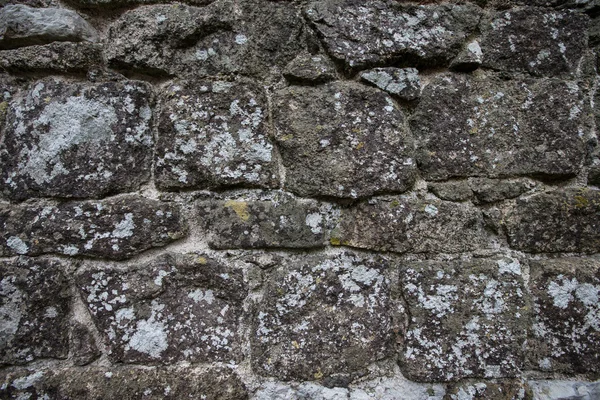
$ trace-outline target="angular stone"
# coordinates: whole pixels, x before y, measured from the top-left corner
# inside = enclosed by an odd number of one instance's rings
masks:
[[[469,381],[453,384],[449,387],[443,400],[505,400],[509,399],[514,400],[522,400],[526,399],[526,387],[524,381],[514,380],[502,380],[497,382],[483,381]]]
[[[35,255],[50,253],[113,259],[126,259],[151,248],[163,246],[186,235],[187,225],[181,216],[178,208],[171,204],[132,195],[96,201],[30,204],[12,207],[0,206],[0,254],[4,256],[20,254]]]
[[[495,13],[490,22],[484,25],[481,44],[484,60],[484,66],[498,70],[528,72],[537,76],[555,76],[563,74],[574,74],[587,45],[589,18],[584,14],[572,11],[553,11],[530,7]]]
[[[178,190],[184,188],[219,188],[229,186],[239,186],[272,188],[278,186],[279,176],[278,166],[275,160],[273,146],[269,138],[266,119],[268,115],[265,96],[262,89],[256,85],[219,81],[211,82],[179,82],[167,87],[159,124],[159,133],[155,156],[155,171],[154,175],[158,188],[166,190]]]
[[[467,180],[456,180],[458,181],[438,182],[428,183],[429,190],[442,200],[455,201],[464,201],[469,199],[473,196],[473,192]]]
[[[518,376],[523,365],[523,346],[527,337],[528,307],[519,260],[499,257],[497,258],[454,261],[438,261],[408,262],[401,267],[400,278],[404,298],[407,303],[410,319],[400,363],[403,374],[412,380],[429,382],[454,381],[472,377],[498,378]]]
[[[560,258],[558,259],[530,261],[531,273],[530,287],[534,303],[534,323],[528,346],[530,363],[533,369],[570,374],[589,374],[596,379],[600,372],[600,313],[600,260],[593,258]]]
[[[65,265],[58,261],[45,259],[33,259],[21,257],[11,261],[0,261],[0,365],[13,364],[22,364],[41,358],[67,358],[69,349],[69,316],[71,303],[69,285],[64,273]]]
[[[79,399],[83,400],[102,399],[136,399],[153,400],[172,399],[243,400],[248,398],[246,388],[239,378],[228,368],[210,368],[176,367],[172,368],[140,367],[127,366],[110,368],[106,367],[39,369],[34,372],[24,369],[0,373],[0,394],[11,399]]]
[[[371,200],[343,210],[338,224],[331,235],[331,244],[381,251],[424,253],[432,252],[457,253],[469,251],[489,246],[481,211],[468,204],[460,204],[432,199],[420,199],[404,196],[398,197],[383,197]]]
[[[600,382],[594,382],[566,380],[540,380],[538,381],[528,381],[528,386],[530,390],[532,397],[537,400],[594,400],[600,398]]]
[[[151,261],[148,265],[139,265],[124,271],[113,269],[90,270],[77,277],[77,284],[94,320],[104,337],[109,350],[109,356],[114,362],[135,363],[157,363],[168,364],[180,361],[196,362],[229,361],[239,359],[238,319],[241,312],[241,304],[247,292],[241,272],[200,254],[173,255],[169,254]]]
[[[8,5],[0,9],[0,49],[5,49],[49,43],[56,41],[65,41],[74,42],[87,41],[94,42],[98,40],[98,35],[95,29],[76,12],[60,8],[35,8],[20,4],[18,5]]]
[[[405,126],[404,113],[395,106],[390,97],[378,90],[351,82],[338,82],[316,87],[289,87],[275,93],[274,104],[275,135],[286,171],[286,189],[304,197],[327,196],[346,198],[366,197],[383,192],[403,192],[411,187],[415,178],[415,170],[412,139]]]
[[[282,193],[276,193],[269,197],[262,199],[249,196],[225,200],[207,200],[199,202],[198,209],[202,225],[207,232],[207,241],[211,247],[219,249],[244,248],[306,248],[323,247],[327,241],[336,212],[332,205],[312,200],[301,200]]]
[[[381,65],[399,60],[405,64],[428,66],[445,65],[458,54],[464,41],[477,27],[482,10],[471,4],[458,5],[452,4],[407,5],[395,1],[381,0],[372,1],[367,4],[350,0],[328,0],[309,3],[306,13],[320,35],[329,54],[353,68],[363,68],[375,65]]]
[[[17,200],[40,196],[75,197],[99,197],[118,192],[134,190],[148,178],[151,159],[153,140],[151,128],[152,111],[151,88],[142,82],[110,82],[99,84],[74,84],[52,79],[40,81],[33,84],[26,95],[10,103],[3,142],[0,146],[0,189],[7,197]]]
[[[360,77],[362,81],[370,83],[383,90],[403,100],[413,100],[419,97],[421,85],[418,70],[414,68],[397,68],[390,67],[386,68],[377,68],[361,72]]]
[[[537,185],[534,181],[527,179],[520,179],[504,180],[481,178],[468,178],[469,185],[475,195],[477,202],[485,204],[500,201],[507,199],[515,198],[533,189]]]
[[[571,188],[536,194],[526,198],[518,199],[515,205],[503,218],[503,224],[506,230],[509,244],[512,248],[533,253],[554,252],[570,252],[597,253],[600,243],[600,190],[583,188],[577,189]]]
[[[283,72],[285,78],[293,83],[322,83],[334,80],[336,79],[337,75],[335,66],[331,60],[324,55],[316,55],[305,53],[303,53],[294,58],[285,68]]]
[[[21,72],[25,71],[32,72],[42,71],[75,72],[79,72],[86,71],[94,66],[102,64],[102,46],[99,44],[84,42],[75,43],[65,42],[55,42],[45,45],[36,45],[15,49],[0,51],[0,68],[10,72]]]
[[[575,82],[551,80],[517,80],[503,81],[494,76],[476,76],[452,74],[445,74],[435,78],[423,91],[420,103],[411,121],[412,130],[420,144],[417,159],[421,171],[426,179],[443,180],[454,177],[482,176],[487,177],[507,177],[525,175],[556,179],[575,176],[580,169],[585,155],[585,148],[583,139],[586,110],[581,92]]]
[[[479,43],[477,40],[473,40],[466,46],[450,64],[450,69],[457,71],[465,72],[469,72],[479,68],[483,61],[483,54]]]
[[[100,357],[101,353],[98,348],[94,338],[89,329],[84,325],[78,322],[74,322],[71,331],[73,355],[73,364],[80,366],[87,365],[99,357]]]
[[[388,263],[379,256],[362,256],[352,253],[342,253],[334,256],[310,255],[292,257],[270,273],[262,300],[257,306],[253,324],[252,345],[252,365],[255,372],[285,380],[319,380],[335,374],[351,375],[365,369],[370,363],[391,355],[392,323],[390,313],[389,281],[384,274]]]

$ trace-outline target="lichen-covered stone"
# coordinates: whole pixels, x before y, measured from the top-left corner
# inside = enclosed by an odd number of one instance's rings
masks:
[[[237,375],[227,368],[195,368],[187,366],[168,368],[153,368],[127,366],[129,367],[99,367],[77,368],[41,369],[34,371],[23,369],[0,373],[0,396],[4,399],[71,399],[84,400],[113,399],[132,400],[136,399],[153,400],[171,399],[242,400],[249,398],[246,389]]]
[[[152,109],[151,89],[145,84],[136,81],[95,84],[75,84],[53,79],[33,82],[27,94],[11,102],[7,114],[3,141],[0,147],[0,190],[7,197],[18,200],[39,196],[76,197],[99,197],[112,193],[133,190],[148,178],[151,159],[153,140],[151,129]]]
[[[286,78],[293,83],[322,83],[334,80],[337,75],[335,66],[331,60],[324,55],[319,54],[317,55],[303,53],[294,58],[285,68],[283,73]]]
[[[68,3],[80,8],[91,9],[100,9],[104,10],[114,8],[124,8],[139,5],[161,3],[161,0],[67,0]],[[185,0],[181,2],[184,3],[195,6],[201,6],[208,5],[216,0]]]
[[[137,363],[173,363],[178,361],[201,362],[219,361],[228,362],[239,358],[238,320],[241,310],[241,303],[247,292],[241,272],[200,254],[165,255],[145,265],[141,265],[124,271],[117,269],[101,269],[87,271],[77,278],[78,286],[96,324],[103,334],[109,350],[109,356],[114,362]]]
[[[505,180],[482,178],[468,178],[469,185],[479,203],[490,203],[515,198],[529,191],[535,187],[535,182],[526,178],[518,179]]]
[[[63,72],[79,72],[86,71],[94,66],[102,64],[102,48],[100,44],[85,42],[74,43],[68,42],[55,42],[45,45],[36,45],[14,49],[0,51],[0,68],[7,71],[16,73],[25,71],[38,72],[54,71]]]
[[[421,199],[405,196],[398,197],[383,197],[371,200],[343,210],[338,224],[331,235],[331,244],[362,248],[380,251],[407,252],[421,253],[428,252],[440,252],[453,253],[469,251],[488,246],[482,215],[479,210],[468,204],[461,204],[433,199]]]
[[[483,54],[478,40],[473,40],[459,53],[455,59],[453,59],[450,65],[450,69],[457,71],[468,72],[472,71],[478,68],[482,64],[483,60]]]
[[[0,130],[3,129],[10,102],[19,91],[22,85],[22,83],[17,79],[5,73],[1,73],[0,76]],[[0,58],[0,64],[2,59]]]
[[[220,249],[241,248],[263,248],[267,247],[282,248],[304,248],[323,247],[328,239],[328,235],[337,210],[330,204],[319,202],[315,200],[305,200],[297,199],[284,193],[275,193],[262,199],[249,196],[238,197],[226,200],[203,200],[198,203],[198,210],[202,225],[207,232],[207,241],[211,247]]]
[[[589,19],[585,14],[572,11],[554,11],[529,7],[495,13],[489,22],[484,25],[481,44],[484,60],[484,66],[498,70],[526,72],[539,76],[554,76],[574,73],[587,46],[587,31]]]
[[[414,68],[397,68],[389,67],[387,68],[376,68],[361,72],[360,77],[362,81],[367,82],[403,100],[414,100],[419,96],[421,87],[418,70]]]
[[[379,90],[351,82],[339,82],[316,87],[293,87],[282,89],[275,94],[274,105],[275,134],[286,171],[286,189],[302,196],[331,196],[345,198],[365,197],[382,192],[403,192],[410,188],[414,182],[415,168],[412,139],[405,126],[404,114],[389,97]]]
[[[467,180],[452,180],[454,181],[440,182],[432,182],[428,184],[429,190],[442,200],[455,201],[464,201],[469,199],[473,196],[473,192]]]
[[[70,291],[64,271],[65,265],[59,261],[44,259],[31,259],[22,257],[11,261],[0,261],[0,365],[13,364],[21,364],[42,358],[67,358],[69,349],[69,335]]]
[[[443,400],[519,400],[530,399],[527,396],[527,389],[524,381],[516,380],[500,380],[496,382],[490,381],[465,381],[450,385]]]
[[[534,323],[527,348],[532,368],[544,371],[581,374],[588,373],[597,379],[600,375],[600,355],[597,351],[600,347],[600,260],[593,258],[561,258],[557,259],[531,261],[531,279],[529,284],[534,303]]]
[[[581,188],[571,188],[537,194],[517,200],[515,206],[510,209],[503,218],[510,246],[516,249],[534,253],[549,252],[572,252],[597,253],[600,245],[600,190]]]
[[[594,382],[567,380],[541,380],[533,381],[528,381],[528,385],[532,398],[536,400],[594,400],[600,397],[600,382]]]
[[[400,278],[404,298],[407,304],[410,318],[400,365],[404,373],[409,379],[428,382],[455,381],[471,377],[496,378],[517,376],[523,365],[523,346],[527,336],[528,304],[519,261],[513,258],[499,258],[452,261],[407,262],[401,267]]]
[[[476,29],[482,10],[471,4],[409,5],[387,0],[377,0],[366,3],[349,0],[328,0],[310,3],[306,11],[307,15],[320,35],[329,54],[353,68],[361,68],[388,63],[399,60],[405,63],[411,62],[415,65],[445,65],[458,54],[464,41]]]
[[[257,305],[254,317],[252,338],[252,365],[256,372],[286,380],[318,380],[334,375],[350,375],[364,369],[372,362],[390,355],[391,348],[392,326],[390,311],[389,282],[385,275],[387,262],[380,257],[371,256],[365,257],[351,253],[342,253],[334,256],[310,255],[293,257],[270,272],[262,301]]]
[[[56,41],[67,41],[72,42],[89,41],[94,42],[98,40],[98,34],[94,28],[78,14],[74,11],[60,8],[35,8],[20,4],[15,5],[8,5],[0,9],[0,49],[6,49],[48,43]]]
[[[212,82],[178,82],[165,89],[166,93],[162,106],[155,157],[155,170],[154,177],[159,188],[167,190],[176,190],[184,188],[218,188],[228,186],[240,186],[273,188],[277,186],[279,177],[273,146],[268,136],[266,119],[268,115],[265,96],[261,88],[256,85],[220,81]]]
[[[179,208],[173,205],[132,195],[125,195],[119,197],[95,201],[27,204],[11,207],[0,205],[0,255],[37,255],[49,253],[112,259],[126,259],[151,248],[163,246],[187,234],[187,225],[180,214]]]
[[[419,143],[417,160],[423,175],[429,180],[443,180],[454,177],[482,176],[487,177],[506,177],[524,175],[537,176],[545,178],[561,178],[575,176],[580,169],[585,155],[585,148],[583,139],[586,110],[581,92],[576,82],[552,80],[516,80],[504,81],[492,75],[473,76],[458,74],[444,74],[435,78],[423,91],[420,103],[411,121],[412,131]]]

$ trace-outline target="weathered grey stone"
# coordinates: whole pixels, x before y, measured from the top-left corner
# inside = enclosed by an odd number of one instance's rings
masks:
[[[527,389],[524,381],[516,380],[501,380],[496,382],[486,381],[465,381],[450,385],[443,400],[519,400],[530,399],[527,396]]]
[[[312,200],[300,200],[284,193],[276,193],[264,199],[257,199],[250,197],[242,197],[225,200],[207,200],[199,202],[198,209],[202,225],[207,232],[207,241],[211,247],[220,249],[237,248],[263,248],[267,247],[298,248],[304,248],[323,247],[326,243],[335,213],[335,209],[332,205]]]
[[[423,175],[430,180],[444,180],[449,178],[474,176],[503,177],[526,175],[548,178],[561,178],[575,176],[580,169],[585,155],[585,148],[583,139],[586,110],[581,92],[575,82],[552,80],[519,80],[503,81],[494,76],[474,76],[454,74],[445,74],[435,78],[423,91],[421,101],[411,121],[412,130],[420,144],[417,160]]]
[[[470,204],[460,204],[432,199],[420,199],[404,196],[398,197],[383,197],[371,200],[343,210],[338,224],[331,235],[331,244],[362,248],[380,251],[407,252],[421,253],[432,252],[458,253],[489,246],[481,212]]]
[[[362,370],[374,361],[391,355],[392,323],[390,313],[389,281],[384,275],[388,263],[378,255],[365,257],[351,253],[343,253],[334,256],[310,255],[293,257],[270,273],[262,300],[256,307],[252,338],[252,363],[254,370],[261,374],[272,376],[285,380],[318,380],[334,375],[351,375]]]
[[[445,65],[458,54],[465,39],[476,29],[482,10],[471,4],[456,5],[450,4],[417,6],[394,1],[378,0],[366,3],[349,0],[329,0],[310,3],[305,12],[321,36],[324,44],[330,54],[353,68],[361,68],[393,62],[398,60],[406,64],[421,65]]]
[[[331,60],[324,55],[319,54],[315,55],[307,53],[303,53],[294,58],[285,68],[283,73],[286,78],[293,83],[322,83],[334,80],[337,75],[335,66]]]
[[[9,104],[22,85],[18,80],[5,73],[1,73],[0,76],[0,130],[2,130],[6,119],[6,115],[9,107]],[[1,63],[1,57],[0,60]]]
[[[67,0],[68,3],[80,8],[91,9],[100,9],[105,10],[113,8],[120,8],[131,7],[137,5],[144,5],[157,3],[161,3],[161,0]],[[208,5],[216,0],[185,0],[180,2],[195,6],[201,6]]]
[[[73,356],[72,358],[74,365],[83,366],[88,364],[100,357],[101,353],[98,348],[94,338],[88,327],[79,322],[74,322],[71,331],[71,343]]]
[[[483,60],[483,54],[479,42],[476,40],[474,40],[467,44],[467,45],[450,64],[450,69],[457,71],[468,72],[472,71],[478,68],[482,64]]]
[[[484,66],[498,70],[527,72],[539,76],[552,76],[574,73],[587,46],[587,30],[590,19],[584,14],[572,11],[552,11],[539,8],[525,7],[496,13],[489,22],[484,25],[481,44],[484,60]]]
[[[94,28],[77,13],[70,10],[55,8],[35,8],[19,4],[17,5],[8,5],[0,9],[0,49],[4,49],[48,43],[56,41],[68,41],[72,42],[89,41],[94,42],[98,40],[98,35]]]
[[[397,68],[390,67],[386,68],[377,68],[361,72],[360,77],[362,81],[370,83],[383,90],[403,100],[414,100],[419,96],[421,87],[418,70],[414,68]]]
[[[455,201],[464,201],[469,199],[473,196],[473,192],[467,180],[456,180],[458,181],[436,182],[428,183],[429,190],[442,200]]]
[[[10,72],[22,72],[26,71],[36,72],[40,71],[77,72],[86,71],[94,66],[102,64],[102,48],[100,44],[85,42],[74,43],[68,42],[54,42],[46,45],[36,45],[15,49],[0,51],[0,68]]]
[[[530,389],[533,399],[540,400],[594,400],[600,397],[600,382],[570,381],[562,380],[539,380],[537,381],[528,381],[528,386]]]
[[[402,371],[409,379],[428,382],[453,381],[473,377],[490,378],[513,377],[518,375],[524,360],[522,348],[527,336],[528,308],[519,260],[499,257],[490,259],[478,259],[459,261],[443,261],[409,262],[401,267],[400,278],[404,298],[407,303],[410,320],[400,364]]]
[[[403,112],[397,108],[389,97],[380,91],[352,82],[338,82],[316,87],[292,87],[283,89],[275,94],[274,105],[275,135],[286,170],[286,189],[302,196],[330,196],[346,198],[367,197],[380,192],[403,192],[410,188],[414,181],[415,170],[412,139],[407,131]]]
[[[0,255],[37,255],[49,253],[112,259],[125,259],[151,248],[163,246],[187,234],[187,224],[180,215],[179,208],[173,205],[132,195],[127,195],[104,200],[74,202],[27,204],[11,207],[0,205]]]
[[[236,185],[240,186],[272,188],[278,186],[279,172],[274,157],[274,150],[268,135],[266,119],[268,115],[265,96],[261,88],[255,85],[220,81],[212,82],[179,82],[167,87],[159,123],[159,133],[155,156],[155,171],[154,175],[158,188],[168,190],[176,190],[184,188],[217,188]]]
[[[527,179],[521,179],[503,180],[483,178],[468,178],[469,185],[479,203],[490,203],[500,201],[507,199],[515,198],[533,189],[536,185],[534,181]]]
[[[69,349],[69,334],[70,291],[64,272],[65,265],[56,260],[20,258],[10,261],[0,261],[0,365],[13,364],[21,364],[41,358],[67,358]]]
[[[86,400],[113,399],[132,400],[136,399],[153,400],[172,399],[243,400],[248,398],[245,386],[231,370],[226,368],[208,368],[178,367],[168,368],[126,367],[90,367],[84,368],[40,369],[34,371],[24,369],[0,373],[0,397],[8,399],[69,399]]]
[[[593,189],[582,188],[578,189],[573,188],[537,194],[526,198],[518,199],[514,207],[502,218],[508,237],[509,245],[513,248],[534,253],[547,252],[572,252],[597,253],[600,243],[600,191]]]
[[[530,286],[534,303],[534,324],[527,347],[532,368],[546,371],[583,374],[587,373],[597,379],[600,375],[600,355],[597,351],[600,347],[600,304],[598,300],[600,295],[600,260],[591,258],[561,258],[548,260],[531,261]]]
[[[85,272],[77,278],[78,285],[99,330],[103,333],[109,352],[109,356],[114,362],[137,363],[171,363],[179,361],[200,362],[221,361],[228,362],[239,358],[238,320],[241,310],[241,303],[247,292],[241,272],[200,254],[164,255],[146,265],[140,265],[124,271],[116,269],[102,269]]]
[[[111,82],[96,85],[67,83],[59,80],[49,79],[33,83],[26,95],[10,103],[6,123],[4,139],[0,147],[0,191],[9,198],[19,200],[37,196],[80,197],[100,197],[108,194],[135,189],[148,178],[151,159],[153,140],[151,129],[152,110],[151,89],[145,84],[134,81],[121,83]]]

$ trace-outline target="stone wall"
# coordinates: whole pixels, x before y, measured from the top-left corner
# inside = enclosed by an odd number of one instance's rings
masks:
[[[455,2],[382,0],[269,1],[265,0],[189,0],[186,4],[144,0],[3,0],[0,22],[0,399],[445,399],[600,399],[600,150],[598,146],[600,2],[596,0],[484,0]]]

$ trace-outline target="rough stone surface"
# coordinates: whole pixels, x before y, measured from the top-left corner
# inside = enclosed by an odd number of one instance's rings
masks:
[[[403,100],[414,100],[419,96],[421,87],[418,70],[414,68],[377,68],[365,71],[359,73],[362,81],[372,84],[381,89]]]
[[[17,5],[8,5],[0,9],[0,49],[13,48],[48,43],[56,41],[65,41],[74,42],[87,41],[94,42],[98,40],[98,35],[94,28],[77,13],[70,10],[55,8],[35,8],[19,4]]]
[[[401,268],[400,279],[404,298],[407,304],[410,319],[400,364],[404,374],[410,379],[421,381],[454,381],[469,377],[488,378],[516,377],[523,365],[524,357],[522,348],[527,337],[528,305],[519,260],[503,257],[493,259],[479,259],[445,262],[431,261],[406,263]]]
[[[573,176],[580,170],[585,153],[583,138],[586,109],[581,92],[575,82],[552,80],[519,80],[503,81],[494,76],[472,77],[468,75],[445,74],[435,78],[423,91],[421,101],[411,121],[412,130],[419,144],[417,160],[422,173],[429,180],[443,180],[454,177],[480,176],[503,177],[526,175],[548,178],[561,178]]]
[[[68,3],[80,8],[89,9],[98,9],[103,10],[117,8],[115,9],[130,7],[137,5],[160,3],[160,0],[67,0]],[[181,2],[194,6],[201,6],[208,5],[216,0],[186,0]]]
[[[533,324],[528,347],[530,360],[533,369],[567,373],[588,373],[594,378],[600,377],[600,355],[597,350],[600,345],[600,260],[593,258],[560,258],[549,260],[531,261],[531,275],[530,288],[533,298],[535,319]]]
[[[274,103],[275,135],[286,170],[286,188],[301,196],[330,196],[346,198],[366,197],[381,192],[404,192],[412,186],[415,170],[412,139],[406,129],[404,114],[387,95],[377,90],[353,83],[334,83],[318,87],[293,87],[284,89],[276,93]]]
[[[455,180],[457,181],[437,182],[433,182],[428,184],[429,190],[442,200],[455,201],[464,201],[469,199],[473,196],[473,192],[467,180]]]
[[[56,203],[43,203],[10,208],[0,204],[0,255],[37,255],[49,253],[112,259],[125,259],[151,248],[165,245],[186,235],[187,226],[176,206],[132,195],[127,195],[105,200]]]
[[[534,399],[538,400],[593,400],[600,397],[600,382],[568,381],[540,381],[529,381],[527,385],[531,388],[531,393]]]
[[[274,148],[268,136],[266,99],[262,89],[255,85],[219,81],[215,82],[179,82],[167,88],[160,118],[154,174],[159,189],[174,190],[185,188],[217,188],[227,186],[240,186],[272,188],[278,185],[279,172],[275,159]]]
[[[535,187],[535,182],[528,179],[522,179],[504,180],[481,178],[469,178],[469,185],[479,203],[490,203],[515,198],[529,191]]]
[[[56,71],[61,72],[82,72],[102,63],[102,46],[96,43],[82,42],[77,43],[65,42],[55,42],[45,45],[34,45],[15,49],[0,51],[0,67],[4,70],[17,73],[25,71],[36,72]]]
[[[73,355],[73,363],[76,365],[81,366],[89,364],[101,356],[101,352],[100,352],[93,336],[87,326],[79,322],[74,322],[71,331]]]
[[[348,375],[365,368],[372,362],[390,355],[392,326],[390,313],[389,281],[385,274],[388,263],[380,257],[359,255],[349,252],[327,257],[305,256],[291,259],[273,271],[266,283],[265,294],[255,312],[252,337],[252,366],[258,373],[286,380],[319,380],[336,375]],[[352,315],[352,320],[346,317]]]
[[[21,364],[41,358],[67,358],[69,349],[68,322],[70,307],[70,294],[69,287],[65,274],[65,265],[58,261],[45,259],[18,258],[13,261],[0,261],[0,365]]]
[[[306,53],[305,54],[301,54],[292,60],[285,68],[283,73],[286,78],[293,83],[322,83],[334,80],[337,75],[335,66],[330,59],[323,55],[314,55]]]
[[[151,89],[145,84],[133,81],[123,83],[111,82],[96,85],[74,84],[54,79],[33,82],[26,95],[10,103],[8,110],[4,139],[0,145],[0,188],[3,194],[12,199],[21,200],[31,197],[46,196],[69,197],[99,197],[113,193],[132,190],[148,179],[153,141],[151,129],[152,107]]]
[[[450,385],[443,400],[523,400],[527,398],[527,389],[524,381],[514,380],[501,380],[496,382],[482,381],[468,381]]]
[[[450,69],[457,71],[469,72],[479,68],[483,61],[483,54],[478,40],[473,40],[459,53],[455,59],[453,59],[450,65]]]

